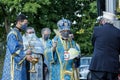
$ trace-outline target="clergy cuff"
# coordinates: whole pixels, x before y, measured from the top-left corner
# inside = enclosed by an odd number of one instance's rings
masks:
[[[19,55],[20,51],[21,50],[17,50],[13,55],[12,53],[12,57],[16,57],[14,56]]]

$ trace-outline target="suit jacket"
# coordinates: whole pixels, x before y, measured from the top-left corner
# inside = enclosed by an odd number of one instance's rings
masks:
[[[95,27],[94,30],[92,38],[92,43],[94,48],[93,55],[90,67],[89,69],[92,70],[97,71],[101,71],[110,72],[117,73],[119,68],[120,68],[119,60],[120,46],[120,30],[115,27],[111,24],[107,24],[109,23],[105,24],[102,26]]]

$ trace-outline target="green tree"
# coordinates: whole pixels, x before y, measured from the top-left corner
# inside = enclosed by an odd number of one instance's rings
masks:
[[[80,0],[81,6],[80,11],[79,9],[79,14],[83,16],[78,18],[80,19],[77,19],[78,24],[75,26],[78,28],[74,29],[74,32],[76,32],[75,36],[76,34],[76,40],[80,45],[82,51],[82,55],[91,55],[92,54],[92,50],[93,48],[91,42],[91,36],[93,28],[94,27],[97,15],[96,1],[93,1],[91,2],[87,0],[83,0],[83,1]]]
[[[42,4],[47,5],[51,4],[50,3],[49,0],[1,0],[0,2],[0,6],[1,10],[0,8],[1,11],[0,11],[3,18],[2,17],[3,21],[2,23],[3,25],[1,26],[5,26],[6,32],[8,32],[10,28],[11,24],[12,22],[13,24],[15,20],[17,15],[20,13],[28,13],[32,15],[33,14],[37,13],[37,9],[41,8],[41,6]]]

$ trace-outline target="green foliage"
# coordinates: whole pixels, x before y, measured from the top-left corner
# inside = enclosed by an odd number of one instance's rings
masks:
[[[5,24],[1,26],[5,26],[6,28],[6,30],[8,33],[7,29],[10,29],[11,25],[10,27],[11,23],[14,23],[15,20],[17,15],[20,13],[28,14],[29,12],[29,15],[33,15],[38,13],[37,10],[41,8],[41,5],[49,5],[50,4],[49,0],[1,0],[0,2],[1,14],[4,18],[4,21],[6,18],[7,22],[3,21],[5,22],[1,22]],[[34,18],[30,19],[33,20],[33,19]]]
[[[93,1],[92,3],[88,1],[83,1],[85,0],[81,1],[82,4],[83,2],[84,6],[83,5],[80,11],[80,14],[84,16],[80,17],[81,18],[77,20],[79,21],[77,25],[74,26],[79,27],[75,29],[74,32],[77,32],[75,34],[76,40],[80,45],[82,51],[82,55],[91,55],[92,54],[92,50],[93,48],[91,42],[91,36],[92,32],[95,22],[97,16],[96,13],[97,15],[96,11],[97,13],[96,5],[96,1]]]
[[[38,4],[36,3],[27,2],[24,6],[23,10],[24,12],[28,12],[37,13],[37,9],[42,7]]]

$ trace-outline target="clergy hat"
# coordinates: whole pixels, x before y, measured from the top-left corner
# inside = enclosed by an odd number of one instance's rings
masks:
[[[57,24],[59,31],[68,30],[70,30],[71,24],[70,20],[66,19],[62,18],[64,19],[59,20],[57,23]]]

